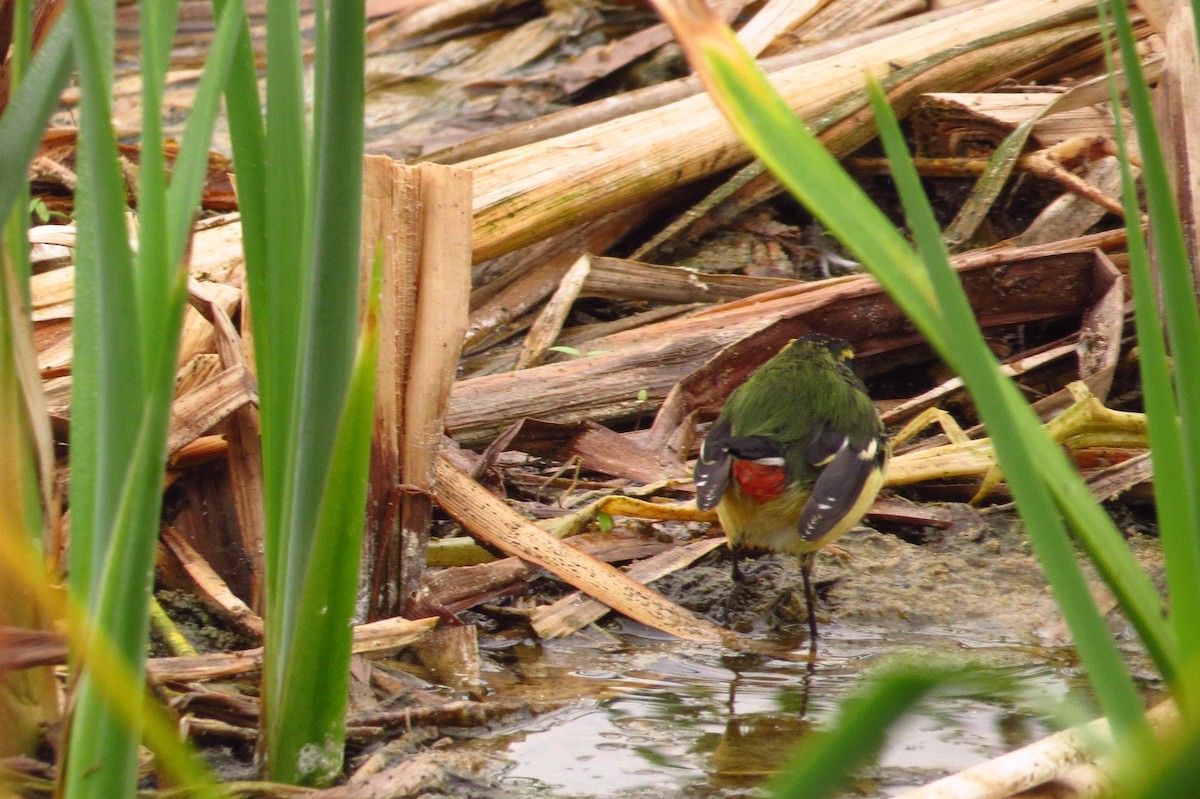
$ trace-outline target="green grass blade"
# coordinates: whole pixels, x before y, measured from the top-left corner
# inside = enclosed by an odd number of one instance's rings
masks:
[[[299,400],[298,369],[303,314],[310,300],[305,267],[309,262],[310,227],[306,209],[310,186],[298,10],[294,0],[274,0],[267,6],[267,113],[265,131],[265,185],[267,198],[264,230],[266,265],[264,272],[266,290],[261,306],[269,323],[264,329],[255,321],[256,339],[261,328],[264,348],[270,351],[269,362],[259,364],[267,523],[264,558],[266,571],[264,598],[266,615],[276,620],[268,627],[266,647],[278,649],[289,645],[292,622],[286,600],[287,588],[281,581],[296,561],[289,532],[293,529],[291,476],[295,471],[294,454],[299,442],[296,423]],[[264,665],[264,684],[268,693],[280,680],[270,657]]]
[[[167,172],[162,130],[162,98],[172,42],[178,14],[178,0],[164,0],[140,4],[140,39],[143,76],[142,99],[142,143],[138,172],[138,243],[136,262],[141,347],[144,353],[143,363],[146,384],[155,382],[169,352],[175,352],[175,340],[164,335],[162,301],[167,295],[174,277],[170,269],[164,269],[161,261],[168,249],[167,228],[168,211],[166,202]]]
[[[46,511],[54,500],[51,484],[54,471],[53,440],[42,399],[42,383],[38,372],[27,303],[21,293],[19,267],[0,253],[0,441],[6,442],[5,458],[0,458],[0,551],[27,549],[35,554],[32,578],[40,579],[46,568],[41,561],[47,520]],[[50,667],[0,671],[0,729],[6,737],[4,742],[7,753],[34,756],[47,726],[57,723],[57,690]],[[0,559],[0,585],[6,589],[6,598],[0,605],[0,626],[33,629],[49,629],[49,617],[37,605],[31,591],[17,590],[20,577],[14,577]]]
[[[842,794],[849,779],[857,769],[876,758],[884,746],[888,728],[935,690],[952,685],[966,685],[974,689],[981,683],[1008,684],[1000,677],[961,667],[924,664],[918,668],[912,665],[894,666],[876,675],[852,696],[840,704],[839,715],[832,727],[805,740],[789,762],[767,786],[769,795],[782,799],[821,799]]]
[[[66,624],[61,628],[73,651],[81,654],[97,687],[107,698],[116,715],[130,725],[144,715],[144,742],[155,753],[157,769],[190,797],[217,797],[229,794],[213,784],[201,762],[180,738],[176,724],[146,690],[145,682],[134,677],[127,658],[116,651],[110,638],[104,634],[94,635],[83,606],[68,597],[66,603],[46,579],[40,546],[27,541],[17,546],[10,546],[4,535],[0,535],[0,574],[7,578],[4,585],[21,592],[39,611],[42,618],[65,618]],[[0,511],[0,524],[5,521],[5,514]]]
[[[327,58],[338,65],[337,73],[327,70],[317,90],[316,106],[326,118],[317,128],[329,134],[314,137],[315,165],[313,201],[313,240],[311,260],[311,288],[305,308],[299,409],[296,424],[303,450],[296,450],[296,491],[293,499],[296,518],[313,519],[329,463],[329,456],[354,357],[358,312],[362,174],[364,84],[362,78],[365,53],[363,3],[344,2],[331,5],[328,38],[330,52]]]
[[[218,24],[206,58],[206,66],[194,95],[166,197],[170,223],[168,256],[176,263],[184,258],[199,199],[206,181],[210,143],[215,122],[220,110],[220,97],[231,73],[244,19],[244,0],[228,0],[218,19]]]
[[[90,609],[90,625],[125,663],[134,686],[142,683],[148,627],[147,605],[152,583],[179,332],[186,295],[182,257],[202,182],[216,106],[237,29],[224,19],[212,48],[216,58],[207,63],[180,157],[178,179],[168,188],[160,125],[161,97],[176,20],[177,2],[142,4],[145,139],[139,177],[140,228],[136,267],[126,239],[124,184],[109,114],[109,84],[97,78],[111,73],[112,4],[77,2],[69,10],[82,87],[77,204],[78,234],[71,464],[72,535],[71,588],[74,601]],[[74,665],[81,667],[63,786],[67,797],[129,796],[135,788],[138,747],[144,722],[140,701],[120,707],[76,652]],[[99,648],[95,637],[87,650]]]
[[[353,373],[358,315],[365,40],[363,3],[349,2],[317,6],[319,39],[329,50],[317,56],[317,63],[338,64],[337,70],[319,69],[314,102],[318,115],[312,145],[312,197],[304,217],[312,238],[304,247],[306,276],[297,336],[295,397],[287,446],[287,484],[283,486],[276,555],[268,559],[269,625],[264,685],[269,774],[278,779],[327,780],[331,775],[331,732],[341,729],[344,697],[335,696],[328,705],[314,700],[311,693],[296,695],[296,686],[304,683],[304,668],[320,674],[327,684],[340,685],[348,651],[328,646],[313,651],[303,632],[313,623],[311,607],[325,608],[353,601],[358,563],[357,547],[335,572],[346,578],[340,585],[315,577],[312,568],[330,569],[330,560],[313,560],[345,538],[347,526],[330,527],[327,492],[337,490],[339,475],[366,466],[367,449],[347,449],[338,443]],[[340,509],[358,521],[346,524],[361,529],[364,504]],[[298,763],[300,751],[324,753],[320,765]],[[336,737],[339,768],[341,736]]]
[[[0,161],[0,214],[8,215],[23,190],[28,187],[28,166],[39,144],[48,119],[56,107],[58,98],[70,75],[72,64],[72,25],[66,14],[56,21],[33,59],[24,79],[12,96],[0,122],[0,149],[5,155]]]
[[[1130,276],[1133,283],[1140,362],[1155,478],[1156,507],[1167,572],[1172,621],[1186,662],[1200,662],[1200,487],[1200,343],[1200,323],[1191,266],[1162,148],[1158,138],[1148,90],[1140,68],[1127,11],[1120,3],[1111,5],[1118,41],[1128,77],[1127,89],[1143,163],[1143,181],[1161,289],[1170,354],[1163,339],[1163,319],[1158,309],[1159,292],[1153,279],[1146,244],[1136,223],[1129,225]],[[1138,220],[1137,188],[1123,155],[1124,186],[1123,193],[1127,219]],[[1123,126],[1116,114],[1117,133],[1123,154],[1128,152]]]
[[[73,324],[73,368],[71,456],[72,545],[70,551],[70,589],[77,602],[90,608],[100,591],[101,576],[110,551],[141,420],[140,408],[145,388],[142,353],[137,345],[138,299],[124,221],[125,195],[109,113],[109,92],[112,57],[111,32],[98,30],[112,11],[88,2],[77,2],[68,7],[81,86],[76,205],[77,232],[75,314]],[[110,710],[86,670],[79,680],[63,786],[67,797],[126,796],[135,785],[139,735]],[[113,638],[114,646],[128,656],[139,649],[146,638],[135,633],[130,637]],[[133,564],[134,573],[144,581],[144,571]]]
[[[1040,476],[1048,471],[1055,478],[1078,480],[1010,381],[1003,378],[982,339],[968,304],[949,265],[928,212],[910,195],[909,219],[928,228],[919,232],[928,261],[929,273],[893,227],[773,91],[762,72],[737,44],[730,30],[697,5],[685,3],[686,12],[669,19],[677,28],[691,62],[737,131],[756,154],[875,275],[949,365],[964,378],[977,402],[1044,567],[1069,620],[1091,677],[1118,734],[1143,735],[1146,727],[1138,694],[1090,596],[1058,513],[1057,503]]]
[[[1159,750],[1150,766],[1141,763],[1134,773],[1135,784],[1125,788],[1120,795],[1142,799],[1175,799],[1191,795],[1200,781],[1200,725],[1193,724],[1183,732],[1179,740],[1171,740],[1165,750]]]
[[[358,314],[363,125],[352,122],[363,118],[364,85],[361,78],[349,81],[345,76],[362,76],[364,61],[362,2],[333,3],[327,36],[330,47],[329,60],[339,65],[337,74],[326,70],[315,104],[326,118],[317,128],[329,134],[314,137],[315,164],[311,287],[305,308],[299,389],[301,396],[295,429],[303,446],[295,449],[295,490],[292,507],[296,524],[311,528],[330,463],[330,453],[353,362]],[[286,596],[287,604],[297,601],[310,544],[296,540],[294,581]]]
[[[70,553],[71,588],[87,597],[98,579],[92,565],[102,563],[115,517],[116,503],[137,434],[138,417],[127,410],[139,407],[143,389],[142,357],[134,336],[127,335],[124,325],[138,318],[138,306],[124,218],[125,194],[109,112],[109,84],[105,81],[112,54],[100,48],[101,37],[89,2],[72,3],[68,11],[74,30],[73,40],[80,69],[81,94],[76,213],[78,239],[88,243],[76,251],[76,291],[73,327],[72,459],[71,468],[72,547]]]
[[[30,287],[31,265],[28,242],[30,192],[27,184],[23,184],[15,206],[9,213],[4,230],[4,244],[9,260],[14,266],[19,291],[26,305],[30,305]],[[9,92],[20,86],[29,67],[32,45],[32,15],[31,0],[16,0],[11,5],[12,25],[11,30],[9,66]]]
[[[285,653],[284,681],[277,711],[272,717],[278,726],[269,733],[273,742],[272,759],[275,778],[306,783],[329,783],[339,776],[342,770],[351,643],[351,620],[355,607],[369,467],[369,450],[373,426],[375,375],[378,355],[381,260],[377,258],[373,275],[370,307],[359,343],[346,401],[336,432],[331,461],[339,466],[329,471],[324,489],[311,554],[304,577],[305,590],[297,617],[294,646]]]
[[[261,433],[263,446],[264,518],[266,530],[277,530],[284,465],[281,460],[282,447],[274,443],[285,439],[287,416],[273,411],[277,404],[273,399],[279,392],[272,377],[280,371],[273,331],[276,326],[270,311],[271,286],[267,269],[266,136],[255,55],[251,42],[247,17],[243,9],[237,21],[238,33],[224,95],[235,170],[249,304],[248,313],[254,333],[256,374],[260,387]],[[214,17],[222,20],[229,0],[213,0]],[[260,594],[263,575],[259,573],[254,592]]]
[[[1050,486],[1081,480],[1009,379],[1003,376],[984,340],[940,236],[939,229],[907,150],[903,135],[878,84],[872,81],[869,90],[881,136],[907,216],[938,295],[946,333],[957,330],[962,375],[983,419],[1042,568],[1056,596],[1103,707],[1118,733],[1147,732],[1140,698],[1102,614],[1093,601]],[[1145,574],[1125,549],[1128,570],[1144,578]],[[1112,540],[1120,541],[1120,534],[1104,516]],[[1145,612],[1161,615],[1160,602]],[[1084,501],[1095,504],[1089,495]]]
[[[243,244],[251,301],[262,303],[255,311],[256,320],[265,328],[270,327],[266,306],[264,285],[266,257],[265,225],[266,209],[266,181],[265,176],[266,148],[262,106],[259,96],[257,69],[247,19],[244,9],[238,15],[237,25],[239,29],[224,95],[237,182],[238,205],[243,227]],[[229,0],[213,0],[214,19],[222,19]],[[263,360],[270,360],[270,341],[262,341],[263,352],[257,356],[261,367]]]

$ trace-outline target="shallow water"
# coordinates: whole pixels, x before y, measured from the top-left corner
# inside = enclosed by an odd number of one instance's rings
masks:
[[[959,636],[907,634],[832,626],[825,632],[816,664],[733,654],[722,648],[685,644],[628,623],[620,641],[590,642],[580,637],[533,646],[512,656],[524,663],[522,694],[569,701],[565,707],[488,737],[486,747],[505,764],[496,776],[502,793],[526,797],[618,797],[683,796],[726,797],[752,795],[765,778],[776,771],[811,728],[830,722],[839,702],[880,659],[903,654],[925,658],[955,657],[989,666],[1018,679],[1038,700],[1034,703],[952,692],[927,701],[892,730],[880,760],[860,774],[848,795],[888,797],[1042,737],[1054,729],[1044,714],[1064,700],[1077,682],[1073,669],[1060,662],[1061,651],[1000,646]],[[798,655],[807,652],[806,644],[796,641]]]

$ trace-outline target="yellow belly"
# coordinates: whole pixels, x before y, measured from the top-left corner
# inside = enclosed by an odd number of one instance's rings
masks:
[[[808,497],[808,492],[794,488],[767,502],[757,503],[739,489],[735,483],[727,487],[716,510],[730,546],[799,554],[819,548],[802,540],[798,533],[797,524],[804,504]]]
[[[814,552],[838,539],[858,523],[874,501],[882,484],[882,472],[876,471],[868,479],[859,497],[848,513],[822,537],[814,541],[805,541],[798,532],[798,521],[810,492],[794,487],[766,503],[756,503],[733,483],[727,487],[716,509],[730,547],[744,546],[748,548],[800,555]]]

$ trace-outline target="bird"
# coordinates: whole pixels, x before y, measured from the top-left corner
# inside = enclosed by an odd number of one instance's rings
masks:
[[[811,647],[815,653],[817,630],[812,574],[816,553],[849,531],[861,520],[880,490],[890,452],[883,424],[862,380],[850,369],[854,351],[848,341],[823,334],[811,334],[792,340],[731,393],[701,446],[694,470],[697,506],[703,511],[715,508],[733,557],[734,590],[742,581],[737,560],[744,548],[797,554],[803,579]]]

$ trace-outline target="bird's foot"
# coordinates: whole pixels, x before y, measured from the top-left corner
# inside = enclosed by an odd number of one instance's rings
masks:
[[[743,559],[734,574],[730,590],[725,598],[722,620],[726,627],[746,633],[772,615],[783,599],[794,592],[795,588],[780,589],[781,582],[786,581],[789,571],[785,565],[773,559],[766,559],[747,568]]]
[[[824,547],[824,551],[830,555],[836,558],[843,563],[849,563],[853,561],[854,557],[852,554],[840,546],[835,544],[829,544]]]

